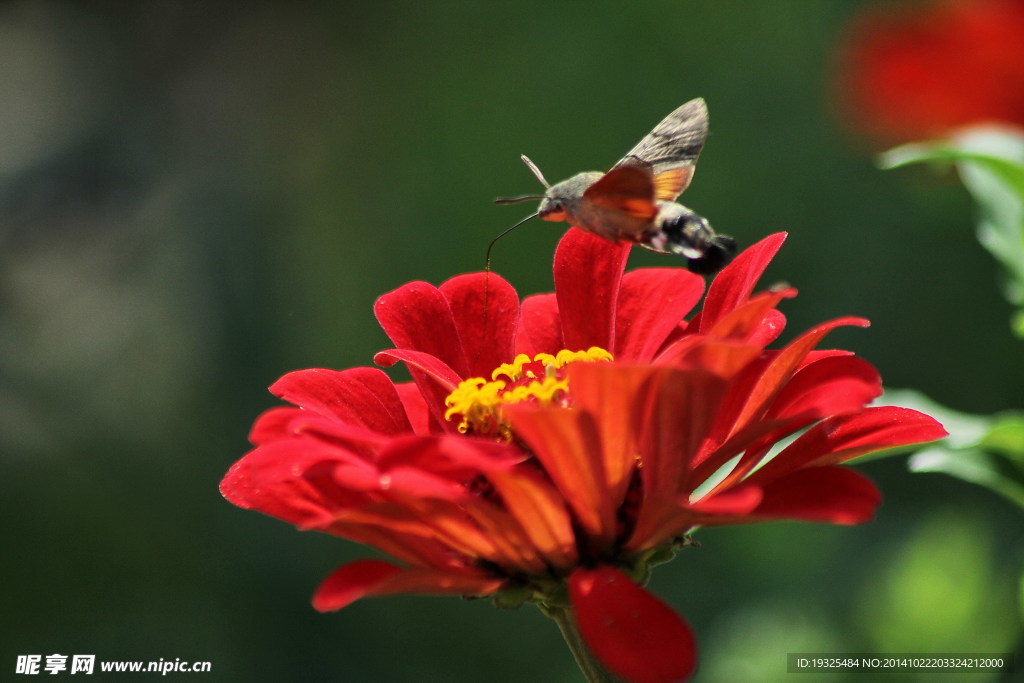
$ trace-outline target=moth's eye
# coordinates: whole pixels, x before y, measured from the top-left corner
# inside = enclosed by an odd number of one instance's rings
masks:
[[[553,201],[549,199],[543,202],[538,211],[539,216],[543,219],[556,221],[563,220],[564,214],[561,202]]]

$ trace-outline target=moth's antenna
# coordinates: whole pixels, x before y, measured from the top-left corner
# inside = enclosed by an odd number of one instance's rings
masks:
[[[543,195],[527,195],[511,198],[498,198],[494,200],[494,203],[499,204],[512,204],[530,200],[541,200],[546,197]]]
[[[526,222],[539,216],[539,213],[533,213],[514,224],[500,233],[494,238],[490,242],[485,253],[485,285],[483,303],[485,318],[484,317],[482,340],[487,340],[487,330],[489,310],[489,277],[491,270],[491,252],[496,242],[506,235]],[[479,359],[483,349],[483,345],[478,349],[474,359],[474,365]]]
[[[546,189],[551,188],[538,167],[525,155],[521,155],[520,158],[538,180]],[[498,204],[511,204],[529,200],[540,200],[545,198],[545,195],[527,195],[513,198],[499,198],[494,201]]]
[[[550,185],[546,180],[537,165],[525,155],[521,155],[520,157],[523,162],[546,189],[551,187]]]

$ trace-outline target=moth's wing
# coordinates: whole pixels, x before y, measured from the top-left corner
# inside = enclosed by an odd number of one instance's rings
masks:
[[[654,175],[658,175],[666,171],[683,167],[691,167],[695,165],[708,134],[708,111],[704,98],[696,98],[685,103],[667,116],[615,165],[617,166],[634,163],[649,165]]]
[[[694,173],[695,166],[689,166],[668,170],[654,176],[655,194],[657,199],[661,201],[674,201],[689,185]]]
[[[656,198],[663,201],[672,201],[688,186],[693,176],[694,168],[708,134],[708,111],[704,98],[696,98],[684,104],[671,113],[663,120],[613,167],[636,166],[647,166],[654,175]]]
[[[640,165],[621,165],[612,169],[587,188],[583,195],[583,199],[594,207],[617,212],[646,221],[653,220],[658,211],[655,201],[655,180],[648,167]]]

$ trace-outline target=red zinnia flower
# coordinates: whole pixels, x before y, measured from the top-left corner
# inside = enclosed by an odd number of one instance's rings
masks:
[[[853,124],[871,134],[894,141],[934,136],[966,124],[996,122],[1024,125],[1024,0],[942,0],[928,4],[914,3],[895,10],[890,6],[869,8],[852,26],[841,60],[840,87],[846,110]]]
[[[413,382],[394,384],[380,369],[308,370],[286,374],[270,390],[296,407],[274,408],[257,419],[250,438],[257,447],[233,466],[220,486],[228,500],[295,524],[372,545],[397,558],[401,565],[370,559],[341,567],[324,581],[312,600],[317,610],[336,610],[362,597],[408,592],[493,595],[504,604],[532,600],[558,621],[571,645],[582,641],[604,668],[631,681],[668,681],[687,677],[696,663],[693,636],[684,621],[641,587],[650,566],[687,542],[686,533],[697,527],[786,518],[847,524],[868,521],[881,498],[869,480],[838,463],[881,448],[933,440],[945,434],[938,422],[918,412],[894,407],[865,407],[881,391],[879,376],[869,364],[847,352],[813,348],[838,325],[867,325],[861,318],[843,318],[819,325],[777,350],[766,350],[785,325],[775,305],[796,293],[787,287],[752,295],[753,286],[785,238],[775,234],[743,252],[710,285],[700,314],[684,320],[703,292],[703,279],[678,267],[623,271],[629,249],[572,229],[562,241],[555,256],[555,293],[519,299],[510,285],[495,274],[460,275],[438,287],[412,282],[378,299],[376,315],[397,348],[377,354],[378,364],[406,363]],[[775,444],[801,430],[807,430],[784,448]]]

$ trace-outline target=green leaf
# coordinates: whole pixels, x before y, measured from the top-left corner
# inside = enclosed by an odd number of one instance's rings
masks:
[[[980,444],[987,449],[997,452],[1016,462],[1024,468],[1024,416],[1017,414],[1009,414],[995,417],[995,422]]]
[[[1024,196],[1024,167],[1018,159],[1018,147],[1020,147],[1020,156],[1024,156],[1024,142],[1019,135],[1002,133],[997,134],[986,131],[976,131],[948,141],[904,144],[879,155],[879,165],[884,169],[893,169],[915,163],[930,162],[973,163],[986,168],[1019,196]],[[979,149],[1003,148],[1003,152],[983,152]]]
[[[1015,313],[1011,321],[1011,327],[1015,335],[1024,339],[1024,310],[1020,310]]]
[[[967,130],[949,140],[904,145],[890,150],[879,157],[879,166],[890,169],[916,163],[954,163],[965,187],[979,205],[977,236],[982,245],[1002,263],[1009,275],[1005,295],[1009,301],[1019,307],[1024,307],[1024,134],[1006,129],[981,127]],[[1012,324],[1015,334],[1024,338],[1024,311],[1018,311]]]
[[[1024,621],[1024,573],[1022,573],[1020,577],[1019,587],[1018,591],[1019,605],[1020,617],[1023,623]]]
[[[936,403],[918,392],[907,390],[886,391],[882,400],[886,403],[920,410],[940,421],[950,434],[945,440],[917,452],[908,461],[909,470],[916,472],[940,472],[992,490],[1024,508],[1024,414],[1008,413],[992,416],[973,415],[956,411]]]
[[[982,486],[1005,497],[1024,509],[1024,473],[1004,457],[978,449],[953,450],[939,446],[927,449],[917,453],[910,458],[908,465],[912,472],[940,472],[959,479]]]

